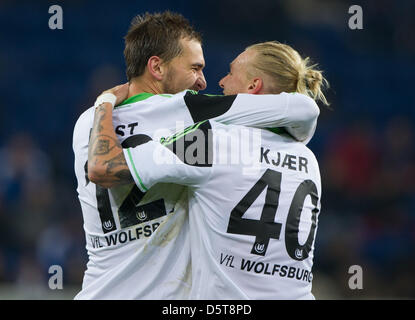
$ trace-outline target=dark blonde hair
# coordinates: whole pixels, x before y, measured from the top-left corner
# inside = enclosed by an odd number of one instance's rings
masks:
[[[321,70],[316,69],[317,65],[310,62],[310,58],[303,59],[298,52],[288,45],[273,41],[255,44],[250,46],[245,50],[255,50],[256,54],[251,65],[251,70],[248,70],[248,76],[253,74],[252,67],[260,71],[271,79],[271,83],[270,87],[271,93],[290,92],[298,92],[306,95],[312,98],[316,101],[320,101],[327,106],[329,105],[323,92],[323,89],[329,87],[329,83],[323,76]]]

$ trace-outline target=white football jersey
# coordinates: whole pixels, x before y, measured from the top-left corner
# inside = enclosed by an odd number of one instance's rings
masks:
[[[89,258],[81,291],[74,299],[185,299],[189,297],[191,285],[190,251],[187,192],[183,187],[169,184],[159,184],[150,190],[133,184],[110,189],[105,189],[90,182],[87,177],[88,144],[94,116],[94,108],[90,108],[81,115],[75,126],[73,140],[73,147],[75,155],[75,171],[78,183],[77,189],[83,214],[87,250]],[[257,95],[212,96],[197,94],[191,91],[184,91],[175,95],[155,95],[144,93],[131,97],[113,111],[113,126],[124,148],[137,146],[143,133],[156,139],[160,136],[167,136],[180,129],[202,120],[213,118],[224,123],[232,123],[260,127],[284,127],[292,135],[305,143],[310,140],[315,130],[319,109],[313,100],[301,94]]]
[[[278,134],[265,130],[222,124],[212,121],[203,121],[160,142],[151,140],[134,148],[123,149],[137,185],[141,188],[149,188],[156,183],[176,183],[189,186],[188,191],[192,268],[192,286],[190,299],[216,300],[221,299],[315,299],[311,292],[313,255],[321,195],[321,184],[319,168],[315,156],[304,144],[297,141],[287,134]]]

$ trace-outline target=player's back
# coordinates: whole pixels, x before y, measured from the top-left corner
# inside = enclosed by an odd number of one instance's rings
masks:
[[[313,154],[304,144],[297,142],[285,134],[277,134],[269,131],[238,126],[226,126],[211,120],[214,144],[213,151],[213,164],[208,182],[196,189],[189,189],[189,200],[192,260],[192,299],[313,299],[311,288],[313,255],[318,215],[320,208],[321,186],[318,164]]]
[[[83,282],[82,290],[75,299],[187,299],[191,279],[189,271],[190,254],[188,235],[187,204],[179,201],[183,193],[183,187],[160,184],[145,193],[141,192],[134,183],[111,189],[106,189],[92,183],[87,178],[88,143],[94,117],[94,108],[90,108],[82,114],[75,125],[73,143],[75,158],[75,171],[78,183],[77,189],[82,209],[86,242],[89,259]],[[153,137],[160,130],[165,133],[177,130],[176,125],[190,125],[193,121],[183,101],[184,92],[175,96],[142,94],[136,96],[114,110],[113,123],[119,139],[123,146],[134,146],[136,139],[143,133]],[[175,270],[170,269],[171,260],[177,261]],[[180,227],[183,232],[172,233]]]

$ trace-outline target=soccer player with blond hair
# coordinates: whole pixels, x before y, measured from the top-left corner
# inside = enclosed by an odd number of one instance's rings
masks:
[[[272,99],[257,95],[210,96],[196,93],[206,88],[203,70],[205,64],[202,47],[202,38],[182,15],[170,12],[152,14],[148,13],[135,17],[126,36],[124,54],[129,85],[118,89],[125,95],[119,100],[112,96],[108,99],[119,106],[112,112],[115,136],[97,140],[93,125],[95,107],[91,107],[80,116],[74,128],[73,143],[75,158],[75,169],[78,185],[77,189],[82,210],[87,251],[89,259],[83,280],[82,289],[75,298],[80,299],[185,299],[189,297],[192,279],[186,193],[182,186],[167,184],[160,184],[148,190],[135,184],[122,154],[106,157],[105,172],[95,175],[98,163],[88,160],[88,144],[97,148],[96,153],[102,156],[112,155],[115,146],[135,147],[147,136],[154,137],[162,131],[167,135],[201,120],[213,118],[221,122],[260,127],[285,127],[296,139],[305,141],[312,136],[319,112],[317,105],[302,95],[273,95]],[[106,95],[98,100],[105,101],[110,96]],[[115,179],[117,186],[112,186]]]
[[[122,149],[112,122],[117,119],[115,105],[127,97],[128,88],[128,84],[107,91],[97,101],[88,158],[88,178],[97,184],[107,187],[118,187],[132,180],[143,194],[162,183],[171,183],[188,187],[179,202],[182,208],[169,216],[149,239],[147,249],[162,246],[162,240],[169,242],[173,236],[189,234],[192,279],[189,299],[314,299],[311,289],[314,243],[321,204],[321,184],[318,164],[314,155],[305,145],[314,131],[300,142],[293,137],[292,131],[301,127],[300,122],[287,126],[284,119],[277,128],[261,129],[232,124],[218,122],[219,117],[199,122],[172,136],[158,140],[142,130],[134,146]],[[219,82],[224,91],[226,102],[233,106],[243,106],[255,113],[259,112],[257,104],[274,106],[276,97],[282,102],[282,114],[290,113],[295,116],[304,112],[303,103],[327,102],[322,89],[327,82],[320,71],[309,65],[309,58],[304,59],[291,47],[273,41],[250,46],[231,63],[229,74]],[[209,98],[200,94],[186,93],[185,97],[197,98],[200,103]],[[251,159],[250,163],[223,161],[234,158]],[[189,210],[190,229],[184,228],[186,218],[185,207]],[[118,159],[116,168],[110,159]],[[302,99],[302,105],[295,102],[298,97]],[[159,98],[154,106],[163,104]],[[164,191],[167,197],[172,188]],[[119,178],[122,171],[123,181]]]

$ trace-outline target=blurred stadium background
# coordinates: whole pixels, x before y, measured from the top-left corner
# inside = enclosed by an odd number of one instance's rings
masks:
[[[328,97],[334,111],[322,107],[317,132],[309,145],[319,159],[323,185],[322,207],[316,241],[313,292],[318,299],[415,299],[415,165],[414,161],[415,117],[414,79],[415,69],[415,1],[347,1],[257,0],[253,1],[219,0],[193,2],[181,0],[171,1],[7,1],[1,0],[0,8],[0,299],[71,299],[80,288],[87,259],[80,206],[76,195],[76,182],[73,170],[72,131],[77,117],[94,102],[97,95],[103,90],[125,81],[123,55],[123,38],[134,15],[169,9],[183,14],[203,33],[206,64],[207,93],[222,93],[217,83],[228,70],[228,64],[250,43],[271,40],[285,42],[319,63],[331,85]],[[348,26],[348,7],[357,3],[363,7],[363,30],[350,30]],[[48,268],[52,265],[63,266],[63,290],[49,290],[48,285]],[[63,30],[50,30],[48,8],[55,3],[63,7]],[[350,290],[348,268],[359,264],[363,269],[363,290]]]

